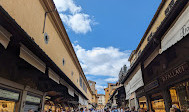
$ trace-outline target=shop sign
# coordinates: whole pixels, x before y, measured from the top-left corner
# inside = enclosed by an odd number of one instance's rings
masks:
[[[189,32],[189,20],[180,30],[180,35],[181,37],[185,37]]]
[[[3,98],[15,100],[18,100],[19,98],[19,93],[17,93],[5,90],[1,89],[0,90],[0,97]]]
[[[35,103],[39,104],[40,102],[40,98],[28,95],[26,97],[26,101],[28,102]]]
[[[146,92],[151,90],[159,86],[158,82],[159,81],[155,80],[145,86],[144,88]]]
[[[184,73],[189,67],[187,63],[183,63],[185,64],[182,64],[179,66],[169,71],[160,77],[160,79],[163,83],[169,80],[178,76],[182,75],[182,73]]]

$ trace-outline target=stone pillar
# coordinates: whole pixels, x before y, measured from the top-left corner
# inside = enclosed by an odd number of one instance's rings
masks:
[[[169,112],[171,107],[171,103],[172,104],[170,92],[168,88],[164,89],[163,88],[162,93],[164,101],[165,107],[166,112]]]

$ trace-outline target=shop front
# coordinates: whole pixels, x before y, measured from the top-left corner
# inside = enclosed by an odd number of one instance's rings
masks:
[[[189,81],[187,81],[177,84],[169,89],[170,91],[172,103],[173,104],[175,105],[182,110],[187,110],[189,107]]]
[[[18,103],[20,94],[19,92],[8,90],[0,88],[0,111],[3,112],[15,112],[17,103]]]
[[[167,72],[162,76],[161,75],[160,80],[162,83],[163,84],[167,85],[168,91],[169,94],[170,92],[171,105],[175,105],[181,110],[186,111],[189,107],[189,77],[188,78],[189,70],[189,63],[187,62],[183,62],[185,63],[181,64],[178,66],[172,69]]]

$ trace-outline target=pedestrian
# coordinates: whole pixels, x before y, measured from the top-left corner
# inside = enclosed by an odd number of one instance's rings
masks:
[[[84,112],[82,107],[81,109],[80,107],[80,112]]]
[[[129,107],[126,107],[125,110],[125,112],[130,112]]]
[[[121,111],[122,112],[124,112],[124,108],[122,106]]]
[[[175,112],[180,112],[182,111],[178,108],[177,107],[174,103],[172,106],[173,109],[174,107]]]
[[[175,112],[174,108],[170,108],[170,112]]]
[[[131,112],[138,112],[135,110],[135,106],[134,105],[131,109]]]

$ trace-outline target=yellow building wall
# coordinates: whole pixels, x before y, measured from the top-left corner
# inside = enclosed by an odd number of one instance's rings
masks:
[[[65,43],[59,33],[55,27],[54,23],[51,22],[49,14],[48,15],[46,19],[46,23],[45,32],[47,32],[49,36],[49,41],[47,45],[44,40],[44,34],[41,32],[43,31],[44,17],[45,11],[40,1],[41,0],[0,0],[0,4],[9,14],[25,31],[29,36],[33,38],[35,42],[56,64],[71,80],[92,102],[92,96],[90,93],[89,88],[87,89],[87,93],[80,87],[79,80],[79,74],[81,74],[77,68],[70,55],[66,48],[67,47]],[[65,61],[65,65],[63,67],[63,57]],[[73,77],[71,74],[73,70]],[[87,83],[86,81],[85,84]]]
[[[137,57],[138,59],[138,54],[140,50],[142,52],[148,43],[147,37],[151,34],[151,32],[155,33],[157,29],[160,25],[163,20],[164,20],[166,16],[165,15],[165,11],[172,0],[164,0],[166,1],[158,16],[156,20],[152,26],[144,40],[139,48],[135,53],[135,54],[131,60],[130,63],[131,63],[136,60]],[[178,0],[174,0],[175,2]]]
[[[109,88],[105,88],[104,91],[105,89],[105,103],[106,105],[108,101],[110,96],[109,95]],[[108,90],[108,91],[107,92],[107,90]]]

